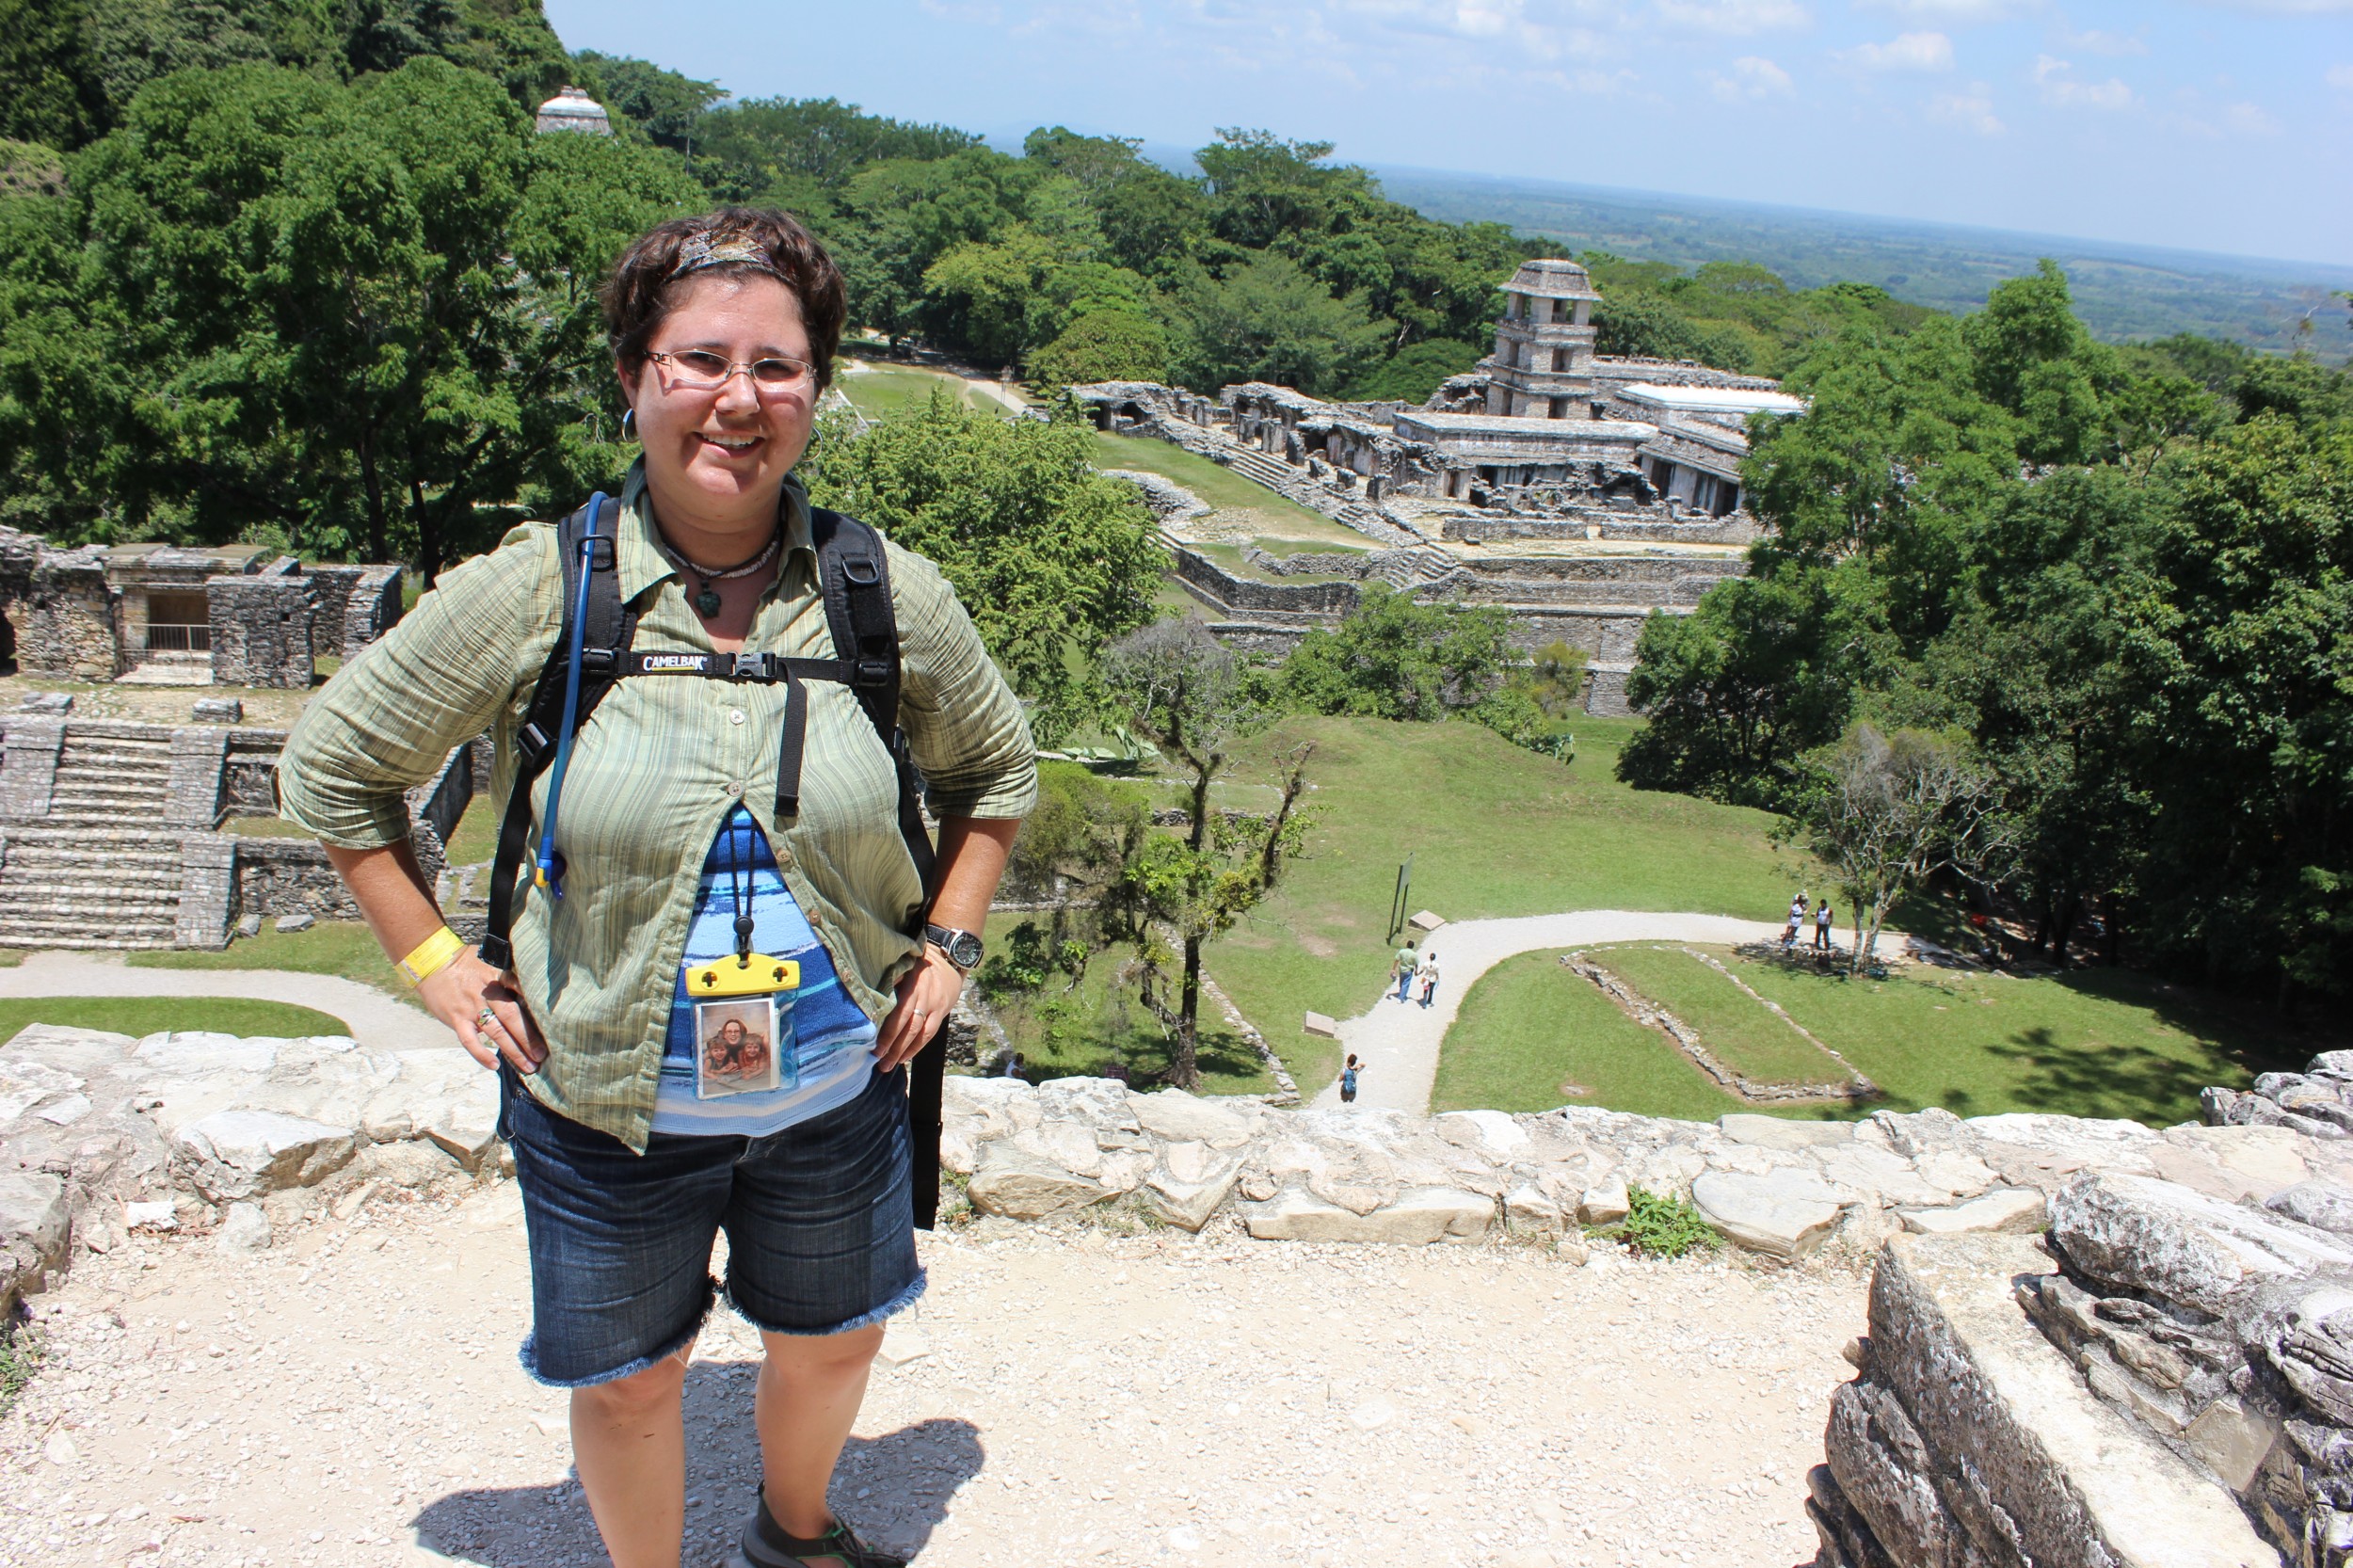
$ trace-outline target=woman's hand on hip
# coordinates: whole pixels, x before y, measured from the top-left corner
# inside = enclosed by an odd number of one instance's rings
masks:
[[[914,968],[897,984],[897,1002],[879,1029],[875,1050],[879,1068],[888,1073],[916,1055],[935,1036],[961,992],[965,977],[939,949],[927,943],[920,949]]]
[[[428,977],[418,987],[419,997],[430,1012],[454,1032],[462,1047],[484,1067],[495,1067],[502,1058],[524,1073],[535,1072],[547,1054],[544,1041],[522,1001],[513,974],[492,968],[472,948]]]

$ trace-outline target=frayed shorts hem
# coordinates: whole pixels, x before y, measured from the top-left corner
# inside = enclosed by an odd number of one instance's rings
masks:
[[[518,1352],[518,1362],[534,1382],[545,1387],[570,1389],[588,1388],[622,1380],[651,1368],[691,1345],[702,1331],[715,1300],[714,1292],[707,1285],[703,1301],[688,1326],[659,1350],[628,1362],[616,1369],[572,1379],[556,1378],[546,1375],[537,1364],[536,1332],[525,1338]]]
[[[753,1327],[762,1333],[799,1337],[824,1337],[851,1332],[881,1322],[913,1305],[927,1289],[927,1272],[919,1268],[908,1284],[886,1302],[872,1310],[835,1324],[815,1328],[789,1326],[766,1322],[748,1309],[730,1288],[726,1292],[729,1305]]]

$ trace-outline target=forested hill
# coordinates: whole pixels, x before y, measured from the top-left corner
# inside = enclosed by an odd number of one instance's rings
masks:
[[[1558,247],[1497,222],[1441,222],[1396,200],[1368,169],[1334,162],[1329,146],[1225,129],[1178,174],[1123,139],[1039,128],[1015,152],[959,129],[873,117],[838,100],[740,100],[648,61],[567,51],[530,0],[0,0],[0,518],[63,538],[251,539],[326,557],[411,558],[429,572],[495,538],[506,522],[605,479],[624,457],[593,291],[625,239],[664,215],[733,201],[781,205],[806,217],[845,269],[855,328],[1022,370],[1033,380],[1169,379],[1205,390],[1254,378],[1341,397],[1418,400],[1489,347],[1499,285],[1522,259]],[[1865,281],[1797,288],[1755,262],[1717,259],[1698,267],[1585,251],[1607,299],[1595,316],[1603,352],[1702,360],[1729,369],[1786,376],[1833,344],[1904,340],[1939,313]],[[2183,337],[2123,352],[2103,375],[2117,384],[2181,375],[2228,396],[2266,365],[2237,344]],[[531,111],[568,80],[584,86],[613,115],[615,136],[535,136]]]
[[[2058,259],[2069,275],[2077,311],[2096,338],[2123,344],[2189,333],[2220,337],[2261,350],[2286,353],[2303,345],[2327,361],[2342,362],[2353,342],[2342,328],[2345,310],[2333,292],[2353,289],[2353,265],[2278,262],[1653,193],[1410,168],[1378,169],[1387,193],[1431,216],[1449,221],[1499,221],[1577,250],[1598,248],[1687,271],[1716,261],[1762,264],[1801,288],[1846,280],[1879,284],[1902,299],[1958,313],[1979,309],[1998,282],[2030,270],[2041,256]]]

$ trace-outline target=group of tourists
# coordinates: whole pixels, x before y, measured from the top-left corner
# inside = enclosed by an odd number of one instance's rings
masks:
[[[1782,944],[1785,953],[1795,947],[1808,920],[1809,896],[1805,890],[1799,889],[1789,906]],[[1826,952],[1833,950],[1833,911],[1829,900],[1825,897],[1812,909],[1813,950]]]
[[[1439,966],[1434,950],[1419,952],[1410,943],[1398,949],[1393,965],[1392,979],[1397,987],[1397,1000],[1402,1002],[1414,1000],[1412,990],[1417,980],[1420,985],[1419,1005],[1427,1009],[1431,1004],[1439,982]]]

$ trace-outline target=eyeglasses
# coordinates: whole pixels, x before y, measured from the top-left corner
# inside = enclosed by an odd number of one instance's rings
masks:
[[[764,392],[784,392],[798,390],[814,381],[814,367],[806,361],[783,357],[769,357],[747,362],[732,361],[722,355],[701,349],[668,352],[648,352],[644,358],[663,364],[680,387],[699,391],[717,390],[739,371],[747,373],[756,389]]]

